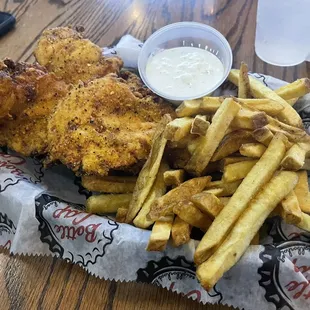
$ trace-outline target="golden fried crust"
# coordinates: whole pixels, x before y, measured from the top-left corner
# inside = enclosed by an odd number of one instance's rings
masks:
[[[16,63],[9,59],[0,62],[0,118],[9,117],[15,117],[23,111],[35,97],[35,87],[37,79],[42,76],[46,75],[47,71],[42,67],[36,64]]]
[[[53,72],[67,82],[75,84],[81,81],[85,82],[97,78],[102,77],[110,73],[118,73],[123,64],[122,60],[120,58],[116,57],[107,58],[102,56],[102,52],[99,46],[86,39],[83,39],[82,35],[73,29],[66,27],[59,27],[61,28],[56,28],[45,30],[40,38],[37,46],[34,52],[35,57],[40,64],[46,67],[48,71]]]
[[[49,162],[60,161],[75,172],[88,174],[107,175],[110,169],[119,170],[125,170],[146,159],[150,150],[150,144],[156,124],[165,113],[173,113],[173,109],[168,104],[158,104],[151,100],[137,98],[123,79],[119,79],[114,75],[110,75],[93,81],[84,86],[76,87],[69,92],[68,96],[60,102],[55,112],[51,117],[48,127],[49,153]]]
[[[10,119],[7,118],[0,120],[0,129],[1,133],[0,138],[0,145],[6,145],[12,149],[26,156],[46,153],[47,145],[47,129],[48,119],[50,115],[54,110],[60,98],[64,96],[68,93],[68,85],[67,85],[53,74],[49,74],[45,73],[45,74],[37,78],[33,87],[34,97],[28,102],[26,107],[13,117]]]

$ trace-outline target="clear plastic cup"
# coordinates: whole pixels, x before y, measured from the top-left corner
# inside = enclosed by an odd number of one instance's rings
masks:
[[[310,24],[310,20],[308,16],[310,9],[310,0],[258,0],[256,35],[255,42],[255,49],[257,56],[264,61],[273,65],[282,66],[294,66],[306,61],[310,61],[310,38],[309,34]]]
[[[138,61],[138,69],[141,77],[146,86],[150,88],[156,94],[172,102],[177,104],[185,100],[197,99],[210,94],[218,88],[226,79],[232,66],[232,51],[230,45],[222,34],[215,29],[207,25],[194,22],[179,22],[163,27],[151,35],[144,44],[140,53]],[[176,94],[175,96],[168,96],[152,86],[146,75],[146,67],[148,59],[150,56],[164,49],[172,48],[188,46],[204,49],[214,54],[222,63],[224,67],[224,74],[222,78],[214,87],[210,88],[206,84],[206,91],[194,97],[180,97]]]

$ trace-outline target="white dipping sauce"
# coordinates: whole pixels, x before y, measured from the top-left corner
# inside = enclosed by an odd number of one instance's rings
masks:
[[[160,92],[168,96],[187,97],[196,97],[206,92],[213,87],[220,81],[224,74],[224,68],[222,62],[213,54],[206,50],[194,47],[177,47],[159,52],[153,56],[149,57],[146,67],[146,76],[152,86]]]

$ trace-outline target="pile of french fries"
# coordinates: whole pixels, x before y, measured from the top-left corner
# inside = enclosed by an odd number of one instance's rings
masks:
[[[210,290],[228,269],[236,264],[248,247],[259,242],[259,231],[267,217],[277,215],[282,217],[284,221],[310,232],[310,198],[307,173],[309,168],[310,146],[310,138],[303,128],[301,118],[292,107],[299,97],[304,95],[310,91],[310,83],[308,79],[301,79],[273,91],[257,80],[249,76],[247,66],[242,62],[240,70],[231,70],[229,80],[238,87],[238,97],[206,97],[196,100],[184,101],[176,110],[177,118],[173,119],[167,115],[161,120],[154,137],[151,152],[138,177],[103,177],[95,180],[83,177],[83,183],[87,188],[107,193],[90,197],[86,204],[87,211],[101,214],[116,213],[116,221],[130,223],[143,229],[152,228],[147,251],[163,251],[171,238],[172,245],[177,247],[189,242],[193,228],[201,230],[204,234],[195,252],[194,259],[197,266],[197,277],[204,288]]]

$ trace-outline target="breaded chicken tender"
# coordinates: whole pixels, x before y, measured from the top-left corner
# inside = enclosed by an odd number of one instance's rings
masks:
[[[57,27],[59,28],[48,29],[43,32],[40,38],[37,46],[34,52],[35,57],[39,64],[46,67],[49,72],[54,72],[58,77],[62,78],[65,82],[75,84],[81,81],[85,82],[93,79],[102,77],[110,73],[119,73],[123,63],[121,59],[117,57],[106,58],[102,54],[101,48],[87,39],[83,38],[82,34],[69,27]]]
[[[60,161],[78,174],[107,175],[111,169],[127,171],[140,162],[146,160],[150,150],[152,137],[155,129],[162,116],[167,113],[173,113],[173,109],[167,104],[161,102],[157,103],[153,100],[151,93],[145,97],[137,96],[144,90],[132,81],[131,88],[127,85],[127,81],[112,74],[102,78],[94,80],[83,86],[76,86],[58,105],[57,109],[51,117],[48,126],[49,154],[48,162]],[[136,88],[136,96],[131,89]]]

